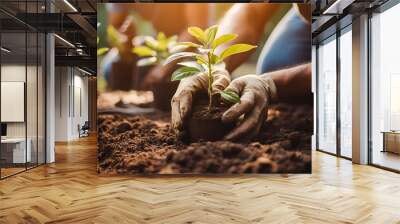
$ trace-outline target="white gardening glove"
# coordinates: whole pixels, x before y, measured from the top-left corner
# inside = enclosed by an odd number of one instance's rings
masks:
[[[244,114],[244,118],[238,126],[225,136],[225,140],[249,140],[258,134],[262,125],[266,118],[267,110],[270,103],[277,100],[277,91],[273,80],[267,75],[246,75],[232,81],[226,89],[226,90],[230,90],[236,93],[240,96],[240,103],[235,104],[224,113],[222,117],[222,122],[230,123],[238,119],[242,115]]]
[[[181,80],[177,89],[172,99],[171,104],[171,112],[172,126],[179,131],[183,131],[187,118],[191,111],[193,100],[194,95],[200,92],[207,93],[208,89],[208,80],[206,72],[201,74],[195,75],[185,78]],[[212,87],[214,93],[224,90],[229,84],[231,80],[229,73],[225,70],[218,70],[213,73],[214,81]]]

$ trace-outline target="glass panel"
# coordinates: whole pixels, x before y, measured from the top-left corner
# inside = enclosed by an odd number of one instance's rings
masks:
[[[325,151],[332,153],[336,153],[336,41],[335,39],[327,43],[320,45],[318,49],[318,149]]]
[[[37,68],[38,58],[37,45],[38,37],[36,32],[27,32],[28,44],[28,49],[27,78],[27,97],[26,101],[27,105],[27,133],[28,151],[30,147],[31,155],[30,162],[27,164],[29,168],[37,165],[38,156],[37,149],[38,151],[37,142],[38,122],[37,115],[37,97],[38,99],[37,92],[37,82],[38,66]]]
[[[393,27],[398,27],[398,21],[400,21],[400,4],[399,4],[382,13],[374,15],[371,20],[372,30],[372,55],[372,69],[371,86],[372,90],[371,105],[371,119],[372,123],[371,127],[372,147],[372,163],[393,169],[400,170],[400,105],[399,101],[400,91],[400,66],[398,54],[400,51],[400,45],[398,41],[400,38],[400,32]]]
[[[38,36],[39,40],[38,45],[38,82],[38,135],[38,163],[41,164],[45,163],[45,61],[46,57],[45,48],[45,35],[40,33]]]
[[[31,162],[31,151],[26,149],[26,131],[25,108],[26,74],[26,32],[2,32],[1,37],[1,44],[3,48],[8,50],[1,50],[1,121],[4,127],[3,136],[1,142],[2,170],[2,177],[8,176],[24,170],[26,165],[26,161]]]
[[[351,30],[343,34],[340,38],[340,70],[341,68],[340,77],[340,107],[341,135],[340,139],[341,145],[341,155],[351,158],[352,156],[352,34]]]

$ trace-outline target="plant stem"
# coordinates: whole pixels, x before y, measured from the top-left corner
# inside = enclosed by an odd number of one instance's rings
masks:
[[[213,80],[211,68],[211,54],[213,53],[209,52],[208,55],[208,89],[209,101],[208,110],[210,113],[212,106],[213,102],[212,91],[212,86]]]

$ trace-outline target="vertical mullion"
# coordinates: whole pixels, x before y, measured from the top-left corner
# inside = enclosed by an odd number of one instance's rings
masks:
[[[39,69],[38,71],[39,65],[39,30],[37,30],[36,33],[36,58],[37,56],[36,65],[36,166],[40,165],[39,164],[39,83]],[[36,3],[36,11],[37,15],[39,13],[39,9],[38,4],[39,6],[39,0],[37,0]]]
[[[28,49],[27,51],[28,45],[28,27],[26,23],[25,24],[25,86],[24,91],[25,89],[24,97],[25,95],[24,105],[25,109],[24,107],[25,128],[25,170],[27,170],[27,151],[28,147],[27,136],[27,127],[28,123],[27,114],[27,85],[28,77],[27,79],[28,67]],[[25,21],[27,21],[27,0],[25,2]]]
[[[368,29],[367,34],[367,44],[368,48],[367,59],[367,67],[368,65],[367,74],[367,83],[368,87],[367,93],[368,113],[367,117],[368,121],[367,128],[368,135],[367,140],[368,142],[367,147],[368,149],[367,164],[373,164],[372,132],[372,82],[371,84],[372,76],[372,66],[371,62],[372,50],[372,40],[371,42],[372,36],[371,22],[372,16],[372,12],[368,10],[368,16],[367,25]]]
[[[320,149],[319,148],[319,93],[320,95],[319,88],[319,44],[317,44],[316,47],[316,55],[315,59],[316,67],[315,71],[316,73],[315,77],[316,81],[315,83],[316,87],[316,93],[315,91],[316,97],[316,119],[316,126],[315,124],[316,132],[316,150]]]
[[[337,27],[336,36],[336,152],[337,156],[341,157],[341,116],[340,112],[341,92],[340,88],[341,78],[340,49],[340,39],[341,33],[339,27]]]

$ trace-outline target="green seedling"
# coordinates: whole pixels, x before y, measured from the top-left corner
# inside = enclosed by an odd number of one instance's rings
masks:
[[[105,47],[100,47],[102,48],[98,48],[97,51],[97,56],[101,56],[108,52],[109,50],[109,48]],[[97,45],[98,45],[100,41],[99,37],[97,37]]]
[[[188,27],[188,33],[196,39],[199,43],[187,42],[179,42],[178,45],[195,48],[197,52],[181,52],[173,54],[165,60],[164,65],[180,59],[190,59],[190,60],[178,63],[181,67],[174,72],[171,79],[173,81],[180,80],[193,75],[203,74],[206,73],[208,78],[208,95],[209,101],[208,110],[211,111],[213,104],[213,94],[215,94],[212,87],[215,72],[220,68],[225,68],[224,60],[229,57],[236,54],[246,52],[256,48],[256,46],[247,44],[234,44],[228,47],[218,55],[215,54],[215,51],[218,46],[225,44],[237,38],[237,34],[224,34],[216,38],[218,27],[219,26],[215,25],[203,30],[198,27]],[[217,92],[219,93],[222,99],[230,103],[236,103],[240,102],[240,97],[233,91],[226,90]]]
[[[138,36],[133,39],[133,45],[135,46],[131,51],[142,58],[137,61],[137,66],[141,67],[142,66],[147,66],[157,64],[161,64],[172,54],[180,52],[186,49],[187,47],[181,45],[177,46],[177,36],[175,35],[168,38],[163,32],[159,32],[156,38],[149,36]]]
[[[100,47],[102,48],[97,48],[97,56],[101,56],[108,52],[109,50],[109,48],[107,47]],[[99,45],[100,41],[100,39],[97,35],[97,45]],[[97,23],[97,27],[99,28],[101,24],[99,23]]]

